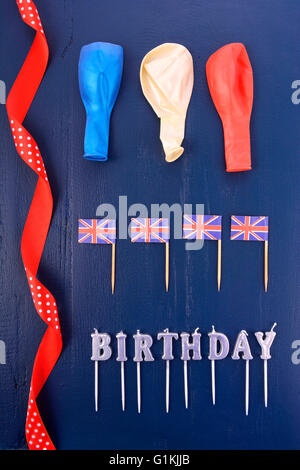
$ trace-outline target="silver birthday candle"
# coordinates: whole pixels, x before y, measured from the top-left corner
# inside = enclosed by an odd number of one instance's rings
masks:
[[[198,332],[199,328],[196,328],[194,332],[191,336],[192,336],[192,342],[189,341],[190,334],[185,332],[181,332],[181,341],[182,351],[181,358],[184,362],[184,390],[185,402],[185,406],[187,409],[189,405],[188,400],[188,377],[187,364],[190,359],[190,351],[193,351],[192,358],[194,360],[202,360],[201,351],[201,345],[200,341],[201,337],[201,333]]]
[[[137,403],[138,413],[142,412],[141,411],[141,374],[140,363],[143,361],[154,361],[152,354],[150,349],[153,343],[152,337],[147,334],[141,334],[139,329],[133,337],[135,342],[135,354],[133,359],[137,366]]]
[[[173,339],[178,340],[178,334],[169,332],[168,328],[163,331],[164,332],[159,332],[157,336],[157,340],[163,339],[163,354],[162,359],[166,361],[166,413],[170,412],[169,411],[170,377],[170,360],[174,360],[173,351]]]
[[[258,342],[261,347],[261,353],[260,357],[264,362],[264,399],[265,407],[269,406],[268,405],[268,382],[267,361],[272,358],[270,354],[270,349],[277,333],[273,330],[277,325],[276,321],[272,327],[270,331],[264,333],[262,332],[256,332],[255,335]]]
[[[91,360],[95,361],[95,380],[94,384],[95,400],[95,411],[98,412],[98,361],[105,361],[111,358],[112,352],[110,345],[111,339],[110,335],[106,333],[99,333],[97,329],[94,329],[94,333],[91,334],[92,340],[92,355]]]
[[[211,360],[211,378],[212,398],[212,402],[214,406],[216,401],[215,368],[215,360],[221,360],[226,358],[229,352],[229,342],[227,337],[225,334],[215,331],[214,325],[212,325],[212,332],[208,333],[209,339],[209,354],[208,359]]]
[[[247,338],[248,334],[245,330],[241,330],[237,338],[232,356],[232,360],[240,360],[240,353],[245,361],[245,413],[248,417],[249,407],[249,361],[253,359],[250,348],[249,343]]]
[[[116,360],[120,362],[121,368],[121,398],[122,410],[125,411],[125,362],[127,361],[126,350],[126,341],[127,335],[121,331],[116,335],[117,340],[118,354]]]

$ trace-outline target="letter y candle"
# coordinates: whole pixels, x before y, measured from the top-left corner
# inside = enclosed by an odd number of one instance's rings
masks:
[[[270,331],[264,334],[261,332],[256,332],[255,335],[258,342],[261,347],[261,352],[262,352],[260,357],[264,360],[264,399],[265,407],[269,406],[268,405],[268,383],[267,360],[271,359],[270,350],[271,346],[275,338],[276,334],[273,329],[278,325],[275,321]]]

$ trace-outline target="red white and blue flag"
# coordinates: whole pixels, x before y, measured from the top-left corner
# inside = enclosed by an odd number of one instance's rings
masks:
[[[116,219],[78,219],[78,243],[103,244],[116,244]]]
[[[231,218],[231,240],[256,241],[261,241],[263,242],[268,240],[268,216],[236,216],[232,215]]]
[[[169,220],[165,218],[131,218],[130,232],[131,242],[158,243],[165,243],[169,241],[170,235]]]
[[[222,216],[216,215],[191,215],[183,214],[183,239],[189,240],[194,239],[217,240],[221,240],[222,222]]]

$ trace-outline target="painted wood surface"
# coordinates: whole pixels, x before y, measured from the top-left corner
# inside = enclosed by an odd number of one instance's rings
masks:
[[[54,195],[55,210],[39,273],[41,279],[53,292],[58,302],[64,341],[63,353],[38,401],[58,449],[299,449],[300,405],[300,369],[291,362],[291,343],[300,336],[299,256],[299,180],[300,160],[299,147],[300,107],[291,103],[292,82],[300,78],[299,1],[184,0],[146,0],[88,0],[36,0],[50,47],[49,67],[25,123],[38,142],[42,152]],[[34,357],[45,327],[34,311],[20,256],[20,238],[35,185],[35,177],[16,155],[4,106],[0,105],[1,148],[0,169],[0,339],[6,343],[6,365],[0,364],[0,449],[25,449],[24,427],[29,383]],[[95,414],[93,404],[93,368],[90,335],[94,327],[113,334],[122,329],[132,335],[138,328],[153,335],[167,327],[175,331],[194,330],[198,325],[203,332],[210,332],[212,323],[233,341],[242,327],[250,332],[269,329],[275,320],[279,324],[269,367],[270,407],[265,411],[263,403],[263,367],[255,341],[250,339],[255,356],[250,366],[250,410],[248,418],[244,414],[244,363],[227,359],[217,364],[217,405],[212,407],[210,393],[210,364],[207,358],[208,340],[203,341],[203,361],[189,364],[190,410],[184,410],[183,363],[177,359],[171,365],[171,399],[169,416],[164,413],[164,363],[160,360],[142,365],[143,411],[139,417],[136,410],[135,363],[126,363],[127,411],[121,412],[119,363],[112,361],[100,366],[100,412]],[[105,202],[117,205],[119,195],[126,195],[129,203],[204,203],[206,213],[222,214],[224,223],[222,291],[218,293],[216,287],[216,244],[207,242],[199,252],[185,251],[183,241],[172,239],[170,255],[171,266],[169,294],[163,290],[163,246],[131,245],[127,239],[119,241],[117,247],[116,291],[112,298],[110,291],[110,248],[103,246],[79,246],[77,242],[77,219],[94,217],[99,204]],[[251,125],[253,171],[226,175],[221,124],[209,94],[205,74],[205,64],[210,54],[227,42],[245,43],[254,71],[254,104]],[[165,164],[159,137],[159,122],[143,96],[139,81],[139,68],[142,58],[150,49],[163,42],[183,43],[194,56],[195,84],[187,118],[184,155],[174,164]],[[123,45],[125,58],[123,80],[112,118],[109,158],[108,163],[95,163],[82,159],[85,116],[78,89],[77,65],[81,46],[94,41],[107,41]],[[1,0],[0,78],[10,89],[33,39],[32,31],[23,24],[13,0]],[[229,242],[230,214],[268,215],[270,219],[270,270],[268,295],[263,292],[263,248],[262,244]],[[161,344],[155,342],[153,353],[158,360],[161,353]],[[133,356],[133,346],[130,342],[129,357]]]

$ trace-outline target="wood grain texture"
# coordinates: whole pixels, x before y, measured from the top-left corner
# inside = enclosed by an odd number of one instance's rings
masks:
[[[300,297],[299,194],[300,155],[299,150],[300,107],[293,105],[290,98],[292,81],[299,78],[299,1],[290,0],[286,6],[281,0],[242,2],[238,0],[172,0],[158,1],[90,0],[36,0],[50,47],[49,67],[25,123],[39,145],[45,162],[55,201],[54,214],[39,273],[40,278],[54,294],[58,302],[64,342],[63,352],[39,400],[45,423],[58,449],[216,449],[299,449],[300,409],[299,405],[300,379],[298,367],[291,363],[291,342],[298,338]],[[34,357],[45,328],[34,311],[20,256],[20,239],[35,185],[35,176],[19,159],[14,149],[4,105],[0,105],[1,152],[0,169],[0,339],[6,342],[7,365],[0,365],[0,449],[21,449],[25,447],[24,428],[29,383]],[[265,411],[263,399],[263,365],[254,339],[249,336],[255,358],[250,365],[250,393],[249,416],[244,415],[244,363],[228,359],[216,364],[216,407],[211,406],[210,364],[207,359],[208,341],[203,337],[203,362],[189,362],[189,410],[184,410],[183,363],[177,359],[171,362],[170,413],[165,415],[165,364],[161,360],[141,365],[143,413],[138,417],[136,409],[136,366],[131,360],[126,363],[126,413],[121,412],[120,389],[120,365],[113,360],[99,366],[101,414],[93,412],[94,365],[91,360],[91,333],[94,328],[114,334],[122,329],[132,335],[138,328],[153,335],[167,327],[174,331],[193,330],[210,331],[212,323],[233,341],[242,327],[249,332],[270,328],[275,320],[279,323],[269,365],[269,407]],[[186,252],[182,240],[170,240],[170,293],[164,290],[164,246],[133,245],[127,240],[118,241],[115,295],[111,296],[111,250],[105,246],[79,246],[77,242],[77,219],[94,217],[99,204],[105,202],[117,205],[119,195],[128,195],[128,203],[204,203],[206,213],[223,214],[224,236],[222,247],[222,290],[216,291],[217,245],[209,242],[198,252]],[[245,43],[254,71],[254,104],[251,125],[253,171],[239,174],[225,173],[222,127],[208,91],[205,74],[205,61],[218,48],[232,40]],[[139,81],[139,66],[144,55],[152,48],[165,41],[183,43],[194,56],[195,84],[187,119],[183,156],[173,164],[165,163],[159,136],[159,122],[143,96]],[[107,41],[124,46],[124,74],[119,96],[112,116],[109,159],[105,164],[86,161],[82,158],[85,116],[78,89],[77,68],[80,48],[91,41]],[[31,30],[23,25],[13,1],[2,0],[0,58],[0,76],[9,90],[25,58],[33,38]],[[264,294],[263,275],[264,244],[229,242],[230,217],[231,213],[269,215],[270,222],[268,294]],[[158,359],[161,353],[161,344],[155,341],[152,354]],[[130,341],[127,356],[133,357],[133,345]],[[179,343],[174,350],[177,358],[180,353]]]

